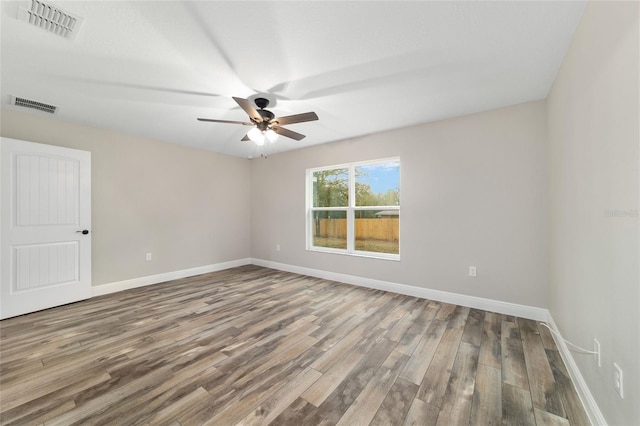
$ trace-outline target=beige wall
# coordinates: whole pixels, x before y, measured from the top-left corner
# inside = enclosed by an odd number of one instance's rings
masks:
[[[639,191],[639,55],[638,2],[590,2],[548,98],[548,136],[550,151],[550,311],[564,336],[575,343],[591,348],[595,337],[601,342],[602,366],[598,369],[591,356],[575,354],[574,358],[609,424],[624,425],[640,424],[640,306],[638,197]],[[625,376],[625,398],[621,399],[615,394],[613,386],[613,361],[623,368]]]
[[[540,307],[546,307],[548,296],[546,144],[545,103],[540,101],[473,115],[270,156],[267,160],[252,160],[252,257],[292,265]],[[347,162],[382,158],[399,156],[401,161],[401,262],[305,251],[305,169]],[[478,266],[478,278],[468,278],[469,265]],[[276,251],[276,244],[281,245],[281,251]]]
[[[92,152],[92,267],[93,285],[103,284],[250,257],[249,197],[250,161],[218,154],[59,121],[37,114],[28,114],[11,110],[2,110],[1,136],[86,150]],[[153,253],[153,260],[148,263],[145,259],[145,252]]]

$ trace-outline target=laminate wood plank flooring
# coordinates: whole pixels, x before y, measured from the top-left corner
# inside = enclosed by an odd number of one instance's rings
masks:
[[[107,295],[6,320],[0,322],[0,425],[348,425],[588,425],[588,420],[549,332],[533,321],[470,308],[380,291],[254,266],[245,266]]]

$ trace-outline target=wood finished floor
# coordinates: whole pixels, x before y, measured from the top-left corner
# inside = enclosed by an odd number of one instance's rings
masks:
[[[585,425],[589,424],[550,333],[533,321],[252,266],[247,266],[117,293],[0,322],[1,331],[0,422],[4,425],[139,424],[162,425],[430,425]]]

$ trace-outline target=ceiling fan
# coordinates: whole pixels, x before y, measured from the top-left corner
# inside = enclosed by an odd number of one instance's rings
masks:
[[[259,97],[255,99],[256,109],[249,100],[236,97],[232,97],[238,104],[249,116],[250,122],[201,118],[196,119],[202,121],[222,123],[241,124],[247,126],[254,126],[241,140],[245,141],[250,140],[259,145],[263,145],[265,141],[274,142],[281,135],[299,141],[306,136],[280,126],[285,125],[318,120],[318,115],[314,112],[310,112],[280,117],[276,117],[272,112],[265,109],[269,105],[269,100],[265,98]]]

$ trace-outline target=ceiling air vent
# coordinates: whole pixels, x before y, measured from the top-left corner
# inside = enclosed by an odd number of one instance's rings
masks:
[[[52,105],[37,101],[19,97],[12,96],[11,99],[12,100],[11,104],[17,106],[33,109],[53,114],[55,113],[58,107],[54,105]]]
[[[27,0],[24,7],[19,7],[18,14],[18,18],[47,31],[69,39],[73,39],[79,30],[82,19],[65,11],[60,8],[42,0]]]

